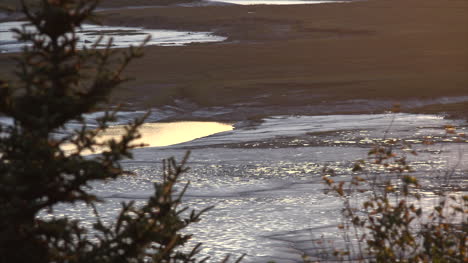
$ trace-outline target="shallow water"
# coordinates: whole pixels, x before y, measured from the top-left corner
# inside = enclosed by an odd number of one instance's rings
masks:
[[[301,262],[300,255],[305,251],[319,259],[321,247],[314,242],[323,238],[339,245],[340,239],[335,227],[339,223],[340,200],[323,193],[324,186],[321,182],[321,172],[324,166],[334,169],[337,174],[336,180],[349,180],[354,159],[365,159],[370,148],[385,139],[400,138],[412,144],[420,155],[408,157],[420,180],[428,185],[438,185],[448,168],[454,168],[452,183],[466,191],[467,185],[468,157],[468,141],[455,143],[452,135],[445,132],[444,125],[456,125],[459,132],[467,132],[466,123],[444,119],[435,115],[390,114],[365,115],[289,116],[274,116],[263,119],[261,123],[251,126],[246,126],[173,146],[135,149],[134,160],[124,161],[124,167],[138,174],[107,183],[94,184],[94,192],[107,201],[98,208],[105,220],[110,220],[115,216],[122,201],[134,200],[141,205],[152,192],[152,182],[160,180],[161,159],[171,156],[181,158],[189,148],[192,152],[189,165],[192,169],[182,180],[192,182],[185,198],[186,204],[199,209],[212,205],[216,207],[204,216],[201,222],[190,229],[195,235],[193,242],[204,242],[202,255],[213,256],[212,262],[218,262],[227,252],[237,256],[246,253],[245,262],[265,262],[271,259],[280,262]],[[84,206],[57,206],[56,213],[86,220],[84,224],[91,225],[94,214]],[[422,140],[429,136],[433,141],[433,145],[423,145]],[[139,113],[121,113],[123,119],[128,119]]]
[[[131,46],[129,45],[138,46],[148,35],[152,37],[146,45],[177,46],[186,45],[192,43],[222,42],[227,38],[214,35],[210,32],[194,32],[184,31],[147,29],[136,27],[123,27],[105,26],[85,24],[77,33],[80,40],[77,47],[81,48],[84,46],[90,47],[100,36],[104,37],[98,48],[103,48],[107,46],[107,41],[111,38],[113,39],[112,48],[123,48]],[[17,22],[8,22],[0,23],[0,53],[19,52],[24,44],[18,41],[10,30],[12,28],[20,28],[25,22],[15,21]]]
[[[160,123],[144,123],[139,129],[139,133],[142,137],[132,142],[133,145],[143,144],[145,145],[137,148],[146,147],[155,147],[175,145],[204,137],[218,133],[232,130],[233,126],[231,124],[212,122],[178,121],[180,122]],[[125,125],[115,125],[104,131],[97,137],[97,142],[102,143],[106,141],[113,140],[120,141],[125,132]],[[93,152],[89,151],[83,152],[83,154],[98,154],[107,148],[94,148]],[[65,145],[62,149],[68,152],[73,152],[77,149],[72,145]]]
[[[233,130],[233,126],[229,124],[213,122],[197,122],[179,121],[181,122],[159,123],[147,123],[141,126],[139,133],[141,134],[141,138],[135,141],[136,144],[145,144],[145,147],[154,147],[174,145],[195,140],[196,139],[208,136],[222,132]],[[111,138],[115,138],[121,136],[124,132],[123,126],[113,126],[103,134],[103,139],[107,140]]]

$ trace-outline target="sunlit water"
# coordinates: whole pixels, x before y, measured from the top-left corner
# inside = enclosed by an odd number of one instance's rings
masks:
[[[233,129],[232,125],[228,124],[213,122],[194,122],[183,121],[179,122],[159,123],[149,123],[145,124],[138,130],[142,137],[134,142],[137,144],[144,144],[148,147],[165,146],[173,145],[204,137],[221,132],[230,131]],[[102,137],[105,140],[118,137],[124,134],[123,126],[113,126],[104,133]]]
[[[179,121],[181,122],[157,123],[145,123],[138,130],[141,137],[133,141],[132,145],[143,145],[136,148],[145,147],[156,147],[174,145],[190,141],[218,133],[232,130],[233,126],[229,124],[215,122],[211,122]],[[111,140],[121,141],[122,136],[126,134],[125,125],[115,125],[104,131],[98,136],[97,141],[99,143]],[[89,151],[83,152],[83,154],[93,154],[101,152],[107,148],[95,148],[93,152]],[[74,152],[75,148],[73,145],[66,145],[61,148],[68,152]]]
[[[152,191],[152,182],[160,180],[161,159],[172,156],[180,159],[187,150],[191,150],[190,171],[183,179],[192,182],[185,198],[186,205],[199,209],[212,205],[216,207],[204,216],[202,222],[190,228],[195,237],[193,243],[204,242],[202,255],[212,256],[212,262],[217,262],[228,253],[238,256],[246,252],[245,262],[265,262],[271,259],[277,262],[301,262],[300,255],[305,252],[320,259],[323,246],[316,242],[324,240],[339,247],[341,239],[335,228],[340,221],[340,201],[324,193],[321,178],[323,166],[331,167],[337,172],[336,180],[349,180],[354,160],[365,159],[370,148],[376,144],[388,139],[400,138],[412,144],[420,154],[416,156],[408,155],[409,160],[421,182],[437,187],[448,168],[455,169],[451,182],[466,191],[468,163],[468,141],[455,142],[455,135],[446,133],[444,125],[455,125],[459,134],[467,131],[466,123],[429,115],[399,114],[380,114],[374,115],[282,116],[264,118],[260,124],[227,131],[172,146],[135,149],[135,159],[124,161],[124,166],[138,175],[125,177],[113,182],[94,184],[94,192],[107,201],[98,208],[105,220],[110,222],[117,213],[122,201],[136,200],[137,204],[143,204]],[[86,225],[91,225],[94,215],[86,206],[57,206],[56,213],[84,220]],[[122,119],[129,119],[142,113],[121,113]],[[423,140],[429,138],[433,141],[433,145],[423,145]],[[190,133],[190,128],[183,128],[184,132]]]
[[[110,38],[113,38],[112,48],[123,48],[131,45],[136,46],[140,45],[145,38],[149,35],[151,38],[147,45],[175,46],[186,45],[192,43],[197,43],[218,42],[223,41],[227,38],[214,35],[210,32],[195,32],[168,30],[161,30],[147,29],[136,27],[121,27],[92,25],[86,24],[76,33],[80,40],[77,47],[81,48],[84,46],[90,47],[99,37],[104,36],[98,48],[104,48]],[[0,52],[4,53],[11,52],[19,52],[24,44],[18,41],[10,30],[13,28],[20,28],[25,22],[14,21],[16,22],[8,22],[0,23]],[[32,31],[32,27],[27,27]]]

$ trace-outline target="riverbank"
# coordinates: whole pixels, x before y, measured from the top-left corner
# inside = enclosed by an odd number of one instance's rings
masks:
[[[127,71],[127,75],[136,78],[114,92],[114,101],[123,103],[133,109],[150,108],[173,104],[181,99],[199,107],[239,105],[253,105],[257,107],[274,107],[286,114],[293,114],[291,107],[318,105],[328,105],[332,108],[343,102],[356,102],[355,112],[360,112],[360,101],[384,101],[401,102],[409,111],[439,113],[447,111],[452,115],[464,117],[468,111],[468,101],[459,101],[412,107],[404,104],[417,100],[433,100],[441,97],[458,98],[468,94],[468,2],[460,0],[450,1],[424,0],[376,0],[363,2],[309,5],[273,6],[262,5],[256,6],[213,6],[191,7],[172,6],[163,8],[124,9],[100,12],[102,22],[111,25],[142,26],[147,28],[210,31],[229,38],[223,43],[197,44],[181,47],[145,47],[145,56],[132,64]],[[0,75],[6,75],[14,66],[3,53],[0,57]],[[372,112],[384,111],[383,107]]]

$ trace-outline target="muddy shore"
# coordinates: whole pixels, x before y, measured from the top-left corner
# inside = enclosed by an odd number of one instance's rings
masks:
[[[147,28],[210,31],[229,38],[225,42],[174,47],[149,46],[145,48],[145,56],[132,64],[127,71],[127,75],[136,78],[114,92],[114,101],[126,103],[131,108],[140,109],[172,104],[179,98],[200,106],[255,105],[282,108],[326,104],[333,108],[336,103],[347,101],[356,101],[355,112],[366,111],[359,107],[359,101],[383,100],[402,103],[408,112],[446,113],[459,117],[468,116],[468,100],[419,106],[407,104],[415,100],[433,100],[437,98],[457,98],[468,96],[468,8],[468,1],[460,0],[449,1],[431,0],[374,0],[350,3],[279,6],[240,6],[234,5],[189,7],[175,6],[112,10],[100,12],[101,22],[111,25],[142,26]],[[6,75],[14,68],[8,54],[0,54],[0,76]],[[132,5],[132,1],[121,0],[119,6]]]
[[[105,200],[99,207],[105,220],[113,220],[123,201],[136,201],[137,205],[145,203],[161,168],[159,160],[168,156],[182,157],[188,148],[193,152],[190,162],[191,171],[184,180],[192,182],[183,204],[199,209],[215,206],[190,232],[194,234],[193,243],[204,242],[203,256],[213,256],[212,262],[219,262],[227,252],[236,257],[246,252],[245,262],[303,262],[301,255],[305,253],[318,260],[323,259],[323,247],[315,244],[324,240],[340,247],[341,234],[335,232],[340,220],[341,201],[324,193],[321,178],[323,167],[333,168],[341,181],[350,178],[354,160],[364,158],[374,144],[382,141],[382,135],[413,142],[420,155],[409,157],[422,183],[437,188],[448,168],[454,167],[452,182],[462,190],[466,190],[466,178],[468,147],[466,142],[447,141],[444,125],[456,126],[458,132],[466,132],[468,127],[460,122],[432,116],[386,115],[275,116],[280,115],[324,115],[342,113],[377,113],[389,108],[393,102],[401,102],[405,111],[431,113],[447,113],[457,118],[468,117],[468,0],[371,0],[357,3],[289,6],[254,6],[154,7],[100,12],[101,20],[108,25],[142,26],[155,29],[159,28],[208,31],[228,37],[226,42],[175,47],[145,47],[146,56],[131,65],[125,74],[136,78],[114,92],[114,102],[122,102],[130,109],[157,108],[147,121],[158,121],[166,114],[168,119],[208,119],[232,121],[250,119],[235,124],[235,130],[178,145],[161,148],[135,149],[135,159],[122,162],[125,168],[139,175],[123,177],[119,180],[93,185],[94,193]],[[55,209],[56,213],[91,224],[95,219],[94,212],[79,204],[72,207],[63,206]],[[10,77],[15,65],[8,58],[15,55],[0,54],[0,77]],[[127,0],[108,0],[119,6],[134,6],[138,2]],[[125,112],[122,122],[142,112]],[[436,144],[422,145],[428,135]],[[139,0],[141,4],[150,6],[150,0]],[[433,198],[428,187],[428,205]],[[274,116],[259,121],[261,116]]]

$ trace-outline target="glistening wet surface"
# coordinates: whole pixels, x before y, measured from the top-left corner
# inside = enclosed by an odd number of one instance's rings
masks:
[[[152,37],[146,45],[179,46],[194,43],[220,42],[225,40],[225,37],[217,36],[209,32],[194,32],[184,31],[147,29],[136,27],[121,27],[84,24],[77,34],[80,40],[77,46],[81,48],[84,46],[90,47],[102,36],[103,38],[97,48],[106,48],[109,38],[113,38],[111,48],[123,48],[131,46],[139,46],[148,35]],[[14,22],[8,22],[0,23],[0,53],[19,52],[24,44],[18,41],[10,30],[13,28],[20,28],[25,23],[18,20]],[[28,29],[32,31],[34,29],[29,25]]]
[[[200,223],[191,227],[189,231],[194,233],[193,243],[204,242],[202,254],[212,256],[211,262],[217,262],[228,253],[238,256],[246,252],[245,262],[265,262],[270,259],[279,262],[302,262],[300,256],[305,251],[320,259],[320,248],[313,241],[322,238],[338,243],[341,239],[335,229],[340,220],[340,201],[331,195],[324,194],[324,185],[321,180],[323,167],[334,168],[337,180],[349,180],[354,160],[367,158],[367,152],[376,144],[396,137],[414,145],[413,149],[419,152],[418,156],[408,155],[408,160],[415,171],[414,175],[427,185],[438,186],[448,169],[453,169],[452,184],[458,186],[460,191],[467,191],[467,185],[468,157],[468,143],[467,139],[457,140],[459,133],[465,133],[468,127],[465,122],[449,120],[433,115],[395,114],[365,115],[291,116],[274,116],[263,119],[260,124],[227,131],[181,144],[164,147],[143,148],[135,150],[135,159],[123,163],[128,170],[135,172],[138,176],[126,176],[116,181],[94,184],[94,192],[107,201],[98,207],[105,220],[110,221],[115,217],[122,201],[136,200],[137,204],[143,204],[152,191],[152,182],[160,180],[161,168],[161,159],[172,156],[180,159],[188,148],[192,150],[190,161],[191,170],[182,180],[191,182],[185,200],[185,204],[198,209],[213,205],[216,207],[206,214]],[[82,219],[89,226],[93,221],[93,213],[83,205],[71,206],[57,206],[56,213]],[[446,133],[445,125],[456,126],[456,133]],[[120,115],[127,119],[137,113],[129,113]],[[432,144],[423,144],[426,139],[431,139]],[[431,198],[431,188],[426,193]],[[373,171],[385,175],[382,171]]]
[[[218,133],[232,130],[233,126],[230,124],[216,122],[186,121],[178,121],[180,122],[158,123],[146,123],[141,126],[138,131],[141,137],[133,142],[133,145],[143,145],[136,148],[147,147],[156,147],[174,145],[190,141]],[[126,132],[126,126],[122,125],[116,125],[111,127],[100,133],[96,141],[100,143],[107,141],[112,140],[120,141],[122,137]],[[93,154],[100,153],[107,148],[96,148],[92,151],[83,152],[83,154]],[[72,152],[77,149],[71,145],[66,145],[61,148],[68,152]]]

